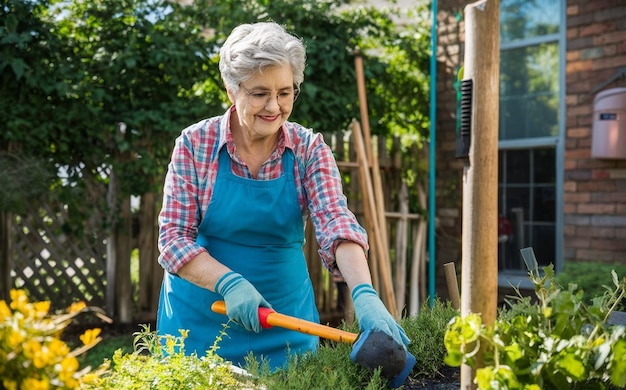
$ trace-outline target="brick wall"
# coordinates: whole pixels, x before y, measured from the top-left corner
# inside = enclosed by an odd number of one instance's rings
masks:
[[[626,262],[626,160],[607,160],[591,158],[591,150],[594,95],[588,93],[615,75],[619,68],[626,67],[626,3],[622,0],[567,0],[566,104],[566,135],[564,165],[564,260],[581,261]],[[604,88],[626,87],[626,77],[612,83]]]

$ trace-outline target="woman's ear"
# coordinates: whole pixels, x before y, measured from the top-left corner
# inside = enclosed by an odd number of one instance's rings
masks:
[[[224,86],[226,90],[228,96],[231,103],[232,104],[236,103],[235,102],[235,94],[224,82]]]

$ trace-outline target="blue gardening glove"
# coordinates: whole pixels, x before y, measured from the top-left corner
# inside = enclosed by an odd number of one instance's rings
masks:
[[[407,346],[410,341],[402,327],[398,324],[388,311],[378,296],[372,285],[364,283],[356,286],[352,292],[352,297],[354,304],[355,312],[361,331],[372,330],[379,330],[392,337],[396,343]]]
[[[215,286],[215,291],[224,297],[228,317],[237,324],[249,331],[260,332],[261,328],[258,312],[259,306],[271,308],[271,306],[263,297],[252,284],[239,274],[231,271],[223,275],[217,282]]]

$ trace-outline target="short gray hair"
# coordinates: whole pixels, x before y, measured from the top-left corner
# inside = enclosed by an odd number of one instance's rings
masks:
[[[240,83],[245,81],[258,72],[266,68],[278,65],[290,64],[293,74],[295,87],[299,88],[304,79],[304,71],[306,60],[306,53],[303,41],[299,38],[287,32],[284,27],[274,22],[261,22],[257,23],[240,25],[233,30],[220,49],[219,69],[224,83],[231,91],[237,92]]]

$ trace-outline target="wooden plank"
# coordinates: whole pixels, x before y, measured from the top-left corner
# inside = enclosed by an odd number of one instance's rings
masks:
[[[0,210],[0,300],[9,301],[9,293],[12,286],[11,270],[13,266],[12,255],[12,224],[13,215],[7,211]]]

